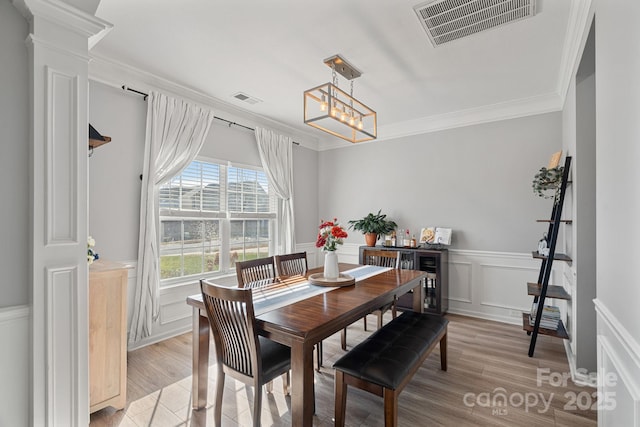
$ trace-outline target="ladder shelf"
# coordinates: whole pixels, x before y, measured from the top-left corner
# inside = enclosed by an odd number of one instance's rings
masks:
[[[568,182],[571,157],[566,156],[559,192],[555,198],[550,220],[538,220],[538,222],[548,223],[547,244],[549,255],[541,255],[536,251],[532,252],[533,258],[541,260],[539,276],[536,283],[527,283],[527,292],[534,297],[532,312],[522,312],[523,328],[531,338],[528,355],[533,357],[538,334],[545,335],[566,339],[570,339],[562,320],[558,318],[557,310],[545,310],[545,298],[568,300],[572,298],[562,286],[550,285],[549,282],[554,260],[571,263],[572,259],[565,254],[555,252],[560,224],[572,224],[572,220],[561,220],[562,211],[566,189]],[[554,330],[541,327],[541,321],[543,317],[543,312],[555,311],[555,317],[549,322],[545,319],[544,324],[558,324]]]

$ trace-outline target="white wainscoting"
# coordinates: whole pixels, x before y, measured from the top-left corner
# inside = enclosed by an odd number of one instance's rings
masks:
[[[12,307],[0,308],[0,336],[3,344],[4,350],[0,352],[0,376],[2,380],[0,384],[0,426],[29,426],[29,359],[28,355],[30,350],[30,311],[28,306],[14,306]]]
[[[530,310],[533,298],[527,294],[527,282],[537,282],[540,266],[540,260],[533,259],[530,253],[514,253],[462,250],[450,249],[449,254],[449,312],[498,321],[521,325],[522,321],[521,312]],[[557,284],[556,277],[560,275],[554,269],[550,282]]]
[[[602,301],[596,299],[594,302],[597,314],[597,325],[598,391],[598,399],[603,401],[602,407],[598,412],[598,426],[640,426],[640,345]]]

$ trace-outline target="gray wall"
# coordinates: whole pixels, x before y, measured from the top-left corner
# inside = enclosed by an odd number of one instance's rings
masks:
[[[119,89],[90,81],[90,123],[101,133],[112,137],[112,141],[96,149],[89,163],[90,191],[89,214],[89,232],[96,241],[96,249],[100,256],[106,259],[124,261],[137,260],[139,225],[140,181],[139,177],[142,172],[147,104],[140,96],[128,94]],[[317,152],[298,146],[294,146],[295,211],[297,242],[314,241],[317,224]],[[246,165],[261,166],[253,132],[215,120],[199,155]],[[217,115],[224,117],[223,113],[213,110]]]
[[[533,177],[540,167],[546,165],[551,154],[561,148],[562,140],[561,113],[558,112],[471,126],[393,140],[357,145],[321,153],[319,167],[319,196],[320,216],[326,218],[337,216],[342,223],[381,209],[402,228],[418,234],[421,227],[432,226],[449,227],[453,229],[452,248],[506,252],[528,252],[535,248],[545,228],[536,223],[535,219],[546,218],[550,215],[549,203],[533,194],[531,184]],[[354,243],[363,243],[363,236],[352,232],[347,241]]]
[[[28,25],[26,21],[8,0],[0,0],[0,50],[2,57],[0,68],[0,170],[0,199],[2,203],[0,214],[2,247],[0,251],[0,270],[2,274],[0,281],[0,307],[27,304],[29,299],[29,242],[30,238],[29,213],[29,122],[29,72],[28,57],[25,41],[28,34]]]
[[[575,254],[569,254],[575,260],[576,280],[576,292],[571,303],[576,304],[576,316],[574,320],[576,328],[576,366],[595,373],[597,369],[596,336],[593,332],[596,328],[596,314],[593,301],[596,296],[596,236],[593,231],[596,227],[596,139],[595,56],[595,27],[588,38],[576,78],[576,143],[574,161],[573,185],[571,189],[575,197],[575,214],[573,227],[576,235]]]
[[[640,311],[638,305],[640,294],[637,277],[637,268],[640,252],[638,241],[640,234],[640,195],[639,191],[640,171],[638,165],[640,161],[640,57],[638,53],[640,6],[637,2],[599,1],[596,13],[596,119],[596,143],[597,251],[597,297],[627,330],[636,343],[640,343]]]

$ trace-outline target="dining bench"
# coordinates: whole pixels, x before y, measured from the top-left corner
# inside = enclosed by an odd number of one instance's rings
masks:
[[[344,427],[347,391],[347,386],[350,385],[380,396],[384,398],[385,427],[397,426],[398,406],[398,398],[400,393],[439,342],[441,369],[447,371],[447,332],[448,320],[442,316],[406,311],[374,333],[334,363],[335,375],[335,425]]]

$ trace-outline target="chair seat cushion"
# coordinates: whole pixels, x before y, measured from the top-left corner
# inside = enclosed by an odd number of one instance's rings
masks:
[[[290,347],[278,343],[262,336],[259,336],[260,350],[262,362],[263,375],[266,383],[277,377],[290,368],[291,360],[291,351]]]
[[[383,387],[395,390],[408,374],[413,366],[419,361],[420,357],[431,345],[448,324],[448,320],[441,316],[407,311],[378,330],[364,341],[355,347],[334,364],[334,368],[342,371],[352,376]]]

